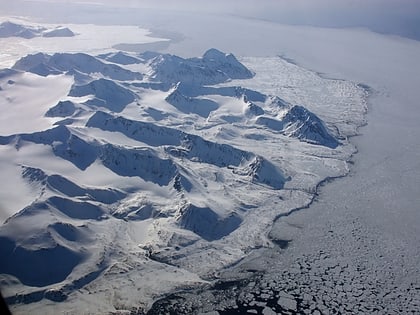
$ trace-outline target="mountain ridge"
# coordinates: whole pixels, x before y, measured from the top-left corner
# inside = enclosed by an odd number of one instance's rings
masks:
[[[210,48],[202,57],[186,58],[150,52],[141,54],[112,53],[95,56],[77,53],[37,54],[24,57],[0,77],[1,93],[7,93],[20,84],[10,86],[2,83],[20,73],[31,72],[36,77],[73,78],[70,89],[48,107],[41,118],[51,123],[49,128],[39,131],[0,135],[0,148],[14,157],[13,163],[19,170],[19,177],[36,197],[0,227],[1,253],[17,266],[0,265],[0,272],[13,280],[14,285],[22,289],[22,297],[31,300],[36,292],[42,292],[41,298],[64,300],[80,286],[73,285],[78,278],[114,277],[113,270],[124,264],[117,262],[124,253],[138,264],[159,264],[160,268],[174,268],[183,273],[194,273],[200,281],[208,276],[208,267],[217,257],[207,259],[200,271],[185,266],[189,251],[199,256],[214,248],[235,248],[216,263],[222,267],[237,261],[252,249],[268,244],[263,231],[279,211],[311,199],[314,191],[300,186],[303,176],[310,176],[315,180],[343,167],[339,162],[322,165],[324,173],[312,175],[312,170],[301,170],[296,160],[313,159],[319,153],[332,156],[342,145],[319,117],[302,106],[284,100],[278,96],[242,86],[243,81],[255,79],[255,74],[234,56]],[[35,259],[37,264],[25,268],[39,276],[30,277],[20,264],[22,259]],[[13,232],[15,225],[33,222],[17,237]],[[53,271],[49,280],[42,280],[47,276],[42,264]],[[59,254],[68,262],[61,267]],[[135,71],[137,65],[144,72]]]

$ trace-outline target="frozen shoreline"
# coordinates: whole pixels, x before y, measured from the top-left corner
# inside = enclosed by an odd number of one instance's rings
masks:
[[[324,200],[326,187],[333,186],[338,182],[353,176],[354,169],[353,162],[358,153],[358,149],[353,140],[361,136],[361,129],[367,125],[368,110],[363,113],[363,117],[355,127],[355,133],[351,133],[348,137],[352,139],[347,145],[354,146],[354,152],[346,158],[345,162],[350,166],[344,174],[324,178],[317,184],[311,200],[306,204],[277,215],[268,233],[268,237],[274,246],[255,249],[242,259],[220,271],[210,284],[204,284],[200,287],[168,292],[166,297],[156,300],[147,314],[152,315],[168,311],[172,311],[181,314],[214,314],[241,314],[251,311],[263,314],[271,314],[269,310],[274,310],[278,312],[302,312],[309,309],[308,301],[304,301],[303,294],[307,278],[302,286],[302,291],[294,296],[290,293],[297,288],[293,285],[293,275],[299,281],[300,272],[294,274],[295,266],[290,267],[292,261],[300,268],[300,257],[294,261],[295,256],[309,257],[308,249],[317,248],[316,242],[313,237],[313,230],[309,230],[307,225],[318,222],[317,232],[322,231],[325,218],[325,214],[318,208],[318,214],[322,214],[324,219],[318,221],[314,218],[317,212],[312,210],[317,207],[320,201],[328,202]],[[322,304],[311,310],[323,312],[333,309]],[[323,262],[320,256],[311,252],[311,262]],[[317,294],[316,290],[320,290],[319,284],[311,283],[314,287],[312,294],[315,300]],[[292,303],[289,309],[279,302],[283,295],[285,299],[285,305]],[[368,93],[368,104],[372,95],[369,88],[365,85],[364,90]],[[336,79],[316,73],[324,78],[331,80]],[[320,249],[321,256],[325,254],[325,250]],[[319,267],[311,265],[308,269]],[[299,248],[300,241],[304,245]],[[299,63],[293,63],[299,68]],[[291,60],[285,58],[290,64]],[[283,273],[283,277],[277,275]],[[308,260],[304,262],[309,265]],[[334,295],[329,298],[334,299]]]
[[[256,251],[253,256],[225,273],[226,283],[219,286],[224,288],[204,291],[194,297],[197,304],[184,303],[189,307],[210,301],[201,311],[215,310],[210,305],[220,304],[230,315],[250,309],[269,314],[274,306],[277,311],[308,311],[312,315],[334,310],[341,312],[369,313],[374,312],[408,314],[419,309],[419,241],[418,225],[420,221],[419,200],[420,175],[417,161],[420,153],[417,137],[420,93],[415,87],[419,66],[411,56],[420,49],[418,42],[372,34],[369,49],[365,55],[351,55],[352,50],[337,46],[333,38],[324,38],[329,44],[315,46],[310,55],[292,41],[285,43],[287,54],[304,67],[325,73],[329,76],[348,79],[370,85],[375,92],[369,99],[368,124],[360,129],[360,135],[352,139],[359,151],[352,159],[351,171],[348,175],[320,188],[319,196],[309,208],[284,217],[277,222],[278,228],[276,237],[281,240],[279,248]],[[332,61],[328,59],[327,48],[337,53]],[[376,50],[377,47],[388,47],[388,53]],[[169,301],[175,310],[177,306],[175,299]],[[285,296],[282,306],[278,302],[281,295]],[[252,275],[257,275],[249,280],[239,281]],[[344,286],[340,283],[354,283],[350,286]],[[391,60],[399,60],[397,65]]]
[[[350,141],[360,150],[351,158],[352,164],[349,173],[327,185],[319,185],[317,195],[308,207],[280,217],[275,223],[270,233],[277,242],[274,248],[257,250],[244,260],[220,274],[220,282],[209,288],[192,292],[177,292],[155,304],[148,314],[154,314],[170,309],[186,314],[194,311],[207,312],[218,310],[220,314],[238,314],[252,310],[260,314],[270,314],[273,310],[277,312],[308,312],[314,314],[330,312],[349,313],[386,313],[413,314],[420,306],[419,292],[420,274],[418,268],[420,253],[417,245],[420,240],[416,231],[420,216],[415,207],[410,211],[400,213],[402,217],[390,216],[389,207],[378,207],[378,203],[395,203],[392,197],[377,193],[390,188],[385,182],[378,181],[378,177],[390,176],[385,167],[380,174],[374,165],[367,166],[372,162],[372,141],[377,140],[374,133],[385,132],[384,127],[377,129],[382,122],[379,113],[392,107],[392,102],[385,103],[381,97],[374,93],[369,99],[368,123],[359,129],[360,133]],[[416,180],[415,174],[411,177]]]

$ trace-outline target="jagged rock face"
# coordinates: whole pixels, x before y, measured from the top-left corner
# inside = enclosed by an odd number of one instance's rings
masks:
[[[18,24],[8,21],[7,21],[0,24],[0,37],[21,37],[27,39],[29,39],[37,36],[44,30],[46,29],[42,28],[35,28]]]
[[[112,116],[98,111],[86,124],[90,127],[94,127],[109,131],[117,131],[122,133],[129,137],[155,147],[165,147],[165,151],[174,157],[179,158],[186,158],[197,163],[205,163],[219,167],[238,167],[232,170],[239,175],[248,176],[252,179],[269,185],[279,190],[283,185],[285,181],[284,177],[275,168],[262,158],[254,156],[251,152],[244,151],[225,144],[220,144],[208,141],[200,137],[182,132],[175,129],[159,126],[149,123],[132,121],[121,117],[115,118]],[[248,168],[252,169],[252,173],[244,170]]]
[[[326,147],[335,148],[339,145],[339,141],[332,135],[322,121],[313,113],[301,106],[292,106],[288,105],[288,108],[285,114],[281,119],[263,116],[258,117],[256,120],[256,124],[264,126],[272,130],[280,132],[287,136],[292,137],[311,144],[321,145]]]
[[[249,102],[244,96],[244,101],[246,104],[245,115],[248,116],[260,116],[264,114],[264,110],[259,106],[251,102]]]
[[[45,116],[50,117],[65,117],[73,115],[76,110],[76,107],[74,103],[70,101],[60,101],[56,106],[52,107],[46,112]]]
[[[322,145],[333,148],[337,147],[339,143],[329,132],[321,120],[316,116],[305,108],[301,106],[293,106],[283,118],[283,125],[284,123],[283,131],[286,135],[298,138],[298,139],[312,143]]]

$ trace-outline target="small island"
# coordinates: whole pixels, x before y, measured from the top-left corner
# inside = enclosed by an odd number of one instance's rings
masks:
[[[51,29],[39,26],[33,26],[18,24],[10,21],[6,21],[0,24],[0,38],[17,37],[28,39],[39,37],[72,37],[76,35],[73,31],[66,27],[59,26]]]

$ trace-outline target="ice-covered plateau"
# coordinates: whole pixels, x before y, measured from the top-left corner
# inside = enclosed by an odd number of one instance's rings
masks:
[[[347,174],[347,161],[356,149],[347,141],[362,123],[366,105],[366,88],[351,82],[324,78],[278,57],[266,58],[242,57],[241,62],[233,55],[210,49],[200,58],[186,58],[151,52],[132,54],[119,52],[93,56],[81,53],[34,54],[21,58],[12,68],[0,71],[0,104],[3,115],[0,139],[0,168],[8,174],[8,184],[2,186],[1,206],[10,215],[0,229],[0,280],[8,301],[16,310],[29,305],[48,314],[52,303],[59,303],[62,310],[98,313],[119,310],[147,309],[156,298],[173,290],[211,283],[221,269],[237,262],[254,249],[278,244],[267,235],[275,218],[307,205],[313,200],[319,182]],[[28,122],[20,125],[9,117]],[[22,196],[19,203],[9,196]]]

